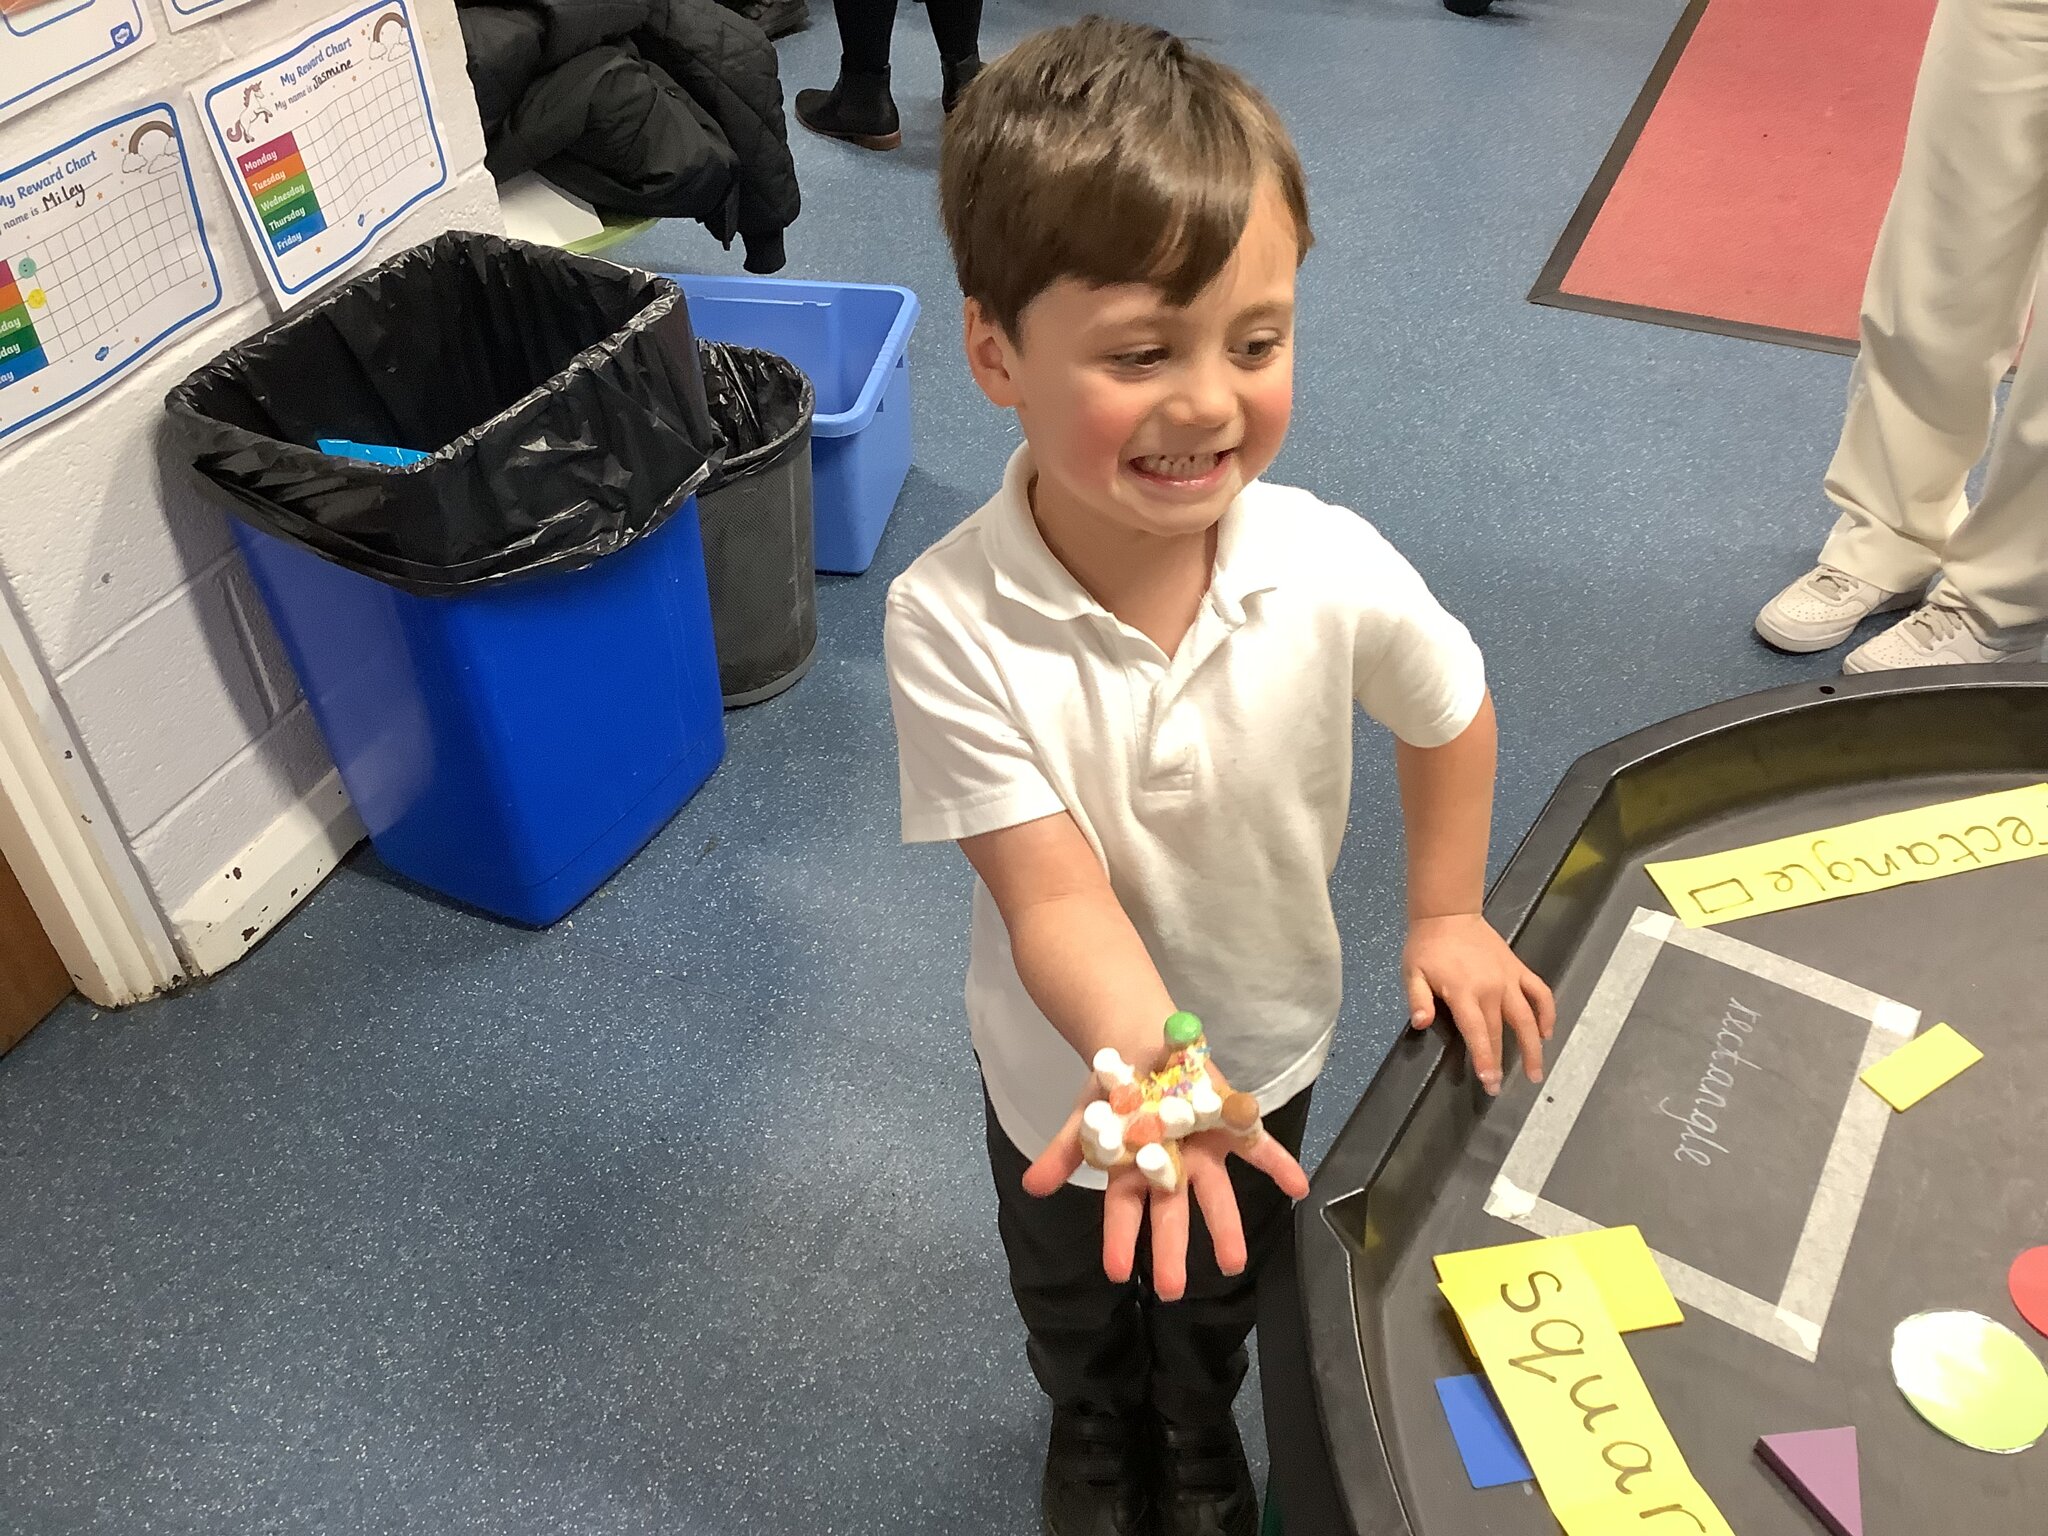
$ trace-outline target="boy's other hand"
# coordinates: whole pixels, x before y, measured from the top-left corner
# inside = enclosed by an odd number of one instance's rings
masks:
[[[1472,913],[1412,920],[1403,960],[1403,976],[1411,1008],[1411,1027],[1424,1030],[1436,1019],[1435,999],[1442,998],[1469,1050],[1475,1071],[1488,1094],[1497,1096],[1502,1082],[1504,1032],[1511,1030],[1520,1050],[1525,1073],[1532,1083],[1543,1078],[1543,1042],[1552,1038],[1556,1008],[1550,988],[1526,967],[1481,915]]]
[[[1155,1190],[1132,1163],[1110,1171],[1103,1201],[1103,1266],[1108,1278],[1121,1284],[1132,1275],[1141,1227],[1149,1203],[1151,1222],[1152,1290],[1163,1301],[1179,1300],[1186,1288],[1190,1191],[1199,1203],[1221,1271],[1228,1276],[1242,1273],[1249,1259],[1238,1206],[1226,1168],[1228,1157],[1238,1155],[1263,1172],[1294,1200],[1308,1196],[1308,1179],[1297,1160],[1274,1137],[1261,1133],[1249,1150],[1240,1152],[1230,1132],[1219,1130],[1191,1135],[1177,1142],[1186,1175],[1182,1183],[1171,1195]],[[1045,1152],[1028,1168],[1022,1183],[1027,1193],[1043,1198],[1057,1192],[1081,1165],[1081,1111],[1099,1094],[1090,1091]]]

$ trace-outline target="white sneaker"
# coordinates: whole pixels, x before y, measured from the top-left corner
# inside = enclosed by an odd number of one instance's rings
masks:
[[[1787,652],[1808,653],[1830,649],[1848,639],[1859,623],[1872,614],[1900,610],[1914,606],[1921,599],[1922,591],[1890,592],[1822,563],[1780,592],[1762,609],[1754,625],[1759,636],[1771,645]]]
[[[1953,598],[1938,594],[1905,619],[1850,653],[1844,660],[1844,671],[1851,674],[1931,666],[2034,662],[2042,657],[2042,637],[2038,634],[2023,636],[1988,629]]]

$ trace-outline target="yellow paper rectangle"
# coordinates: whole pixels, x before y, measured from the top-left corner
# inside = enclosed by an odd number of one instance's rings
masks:
[[[1518,1264],[1541,1265],[1543,1259],[1555,1246],[1569,1247],[1589,1273],[1600,1292],[1606,1311],[1619,1333],[1682,1323],[1685,1318],[1638,1227],[1627,1225],[1558,1238],[1534,1239],[1499,1246],[1438,1255],[1434,1262],[1440,1281],[1449,1282],[1474,1273],[1484,1276]]]
[[[1861,1080],[1899,1111],[1906,1110],[1982,1059],[1982,1052],[1947,1024],[1940,1022],[1863,1072]]]
[[[1705,926],[2048,854],[2048,783],[1878,817],[1716,854],[1651,864],[1646,867],[1679,918],[1690,926]]]
[[[1612,1536],[1623,1531],[1652,1536],[1732,1536],[1732,1530],[1687,1466],[1604,1303],[1601,1290],[1575,1252],[1565,1245],[1550,1247],[1538,1261],[1525,1257],[1540,1244],[1515,1244],[1492,1251],[1500,1257],[1488,1265],[1470,1265],[1442,1285],[1490,1381],[1554,1516],[1571,1536]]]

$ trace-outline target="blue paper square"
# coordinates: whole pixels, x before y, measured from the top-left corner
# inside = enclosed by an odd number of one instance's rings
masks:
[[[1486,1380],[1476,1375],[1460,1375],[1437,1379],[1436,1390],[1473,1488],[1485,1488],[1531,1480],[1534,1476]]]

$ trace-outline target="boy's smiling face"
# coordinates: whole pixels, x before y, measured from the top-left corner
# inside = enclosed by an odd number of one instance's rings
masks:
[[[1014,341],[970,301],[965,335],[970,365],[992,402],[1017,411],[1038,476],[1033,509],[1048,529],[1176,537],[1206,532],[1279,452],[1292,410],[1294,285],[1303,244],[1280,189],[1268,178],[1255,196],[1243,233],[1227,265],[1184,309],[1147,284],[1094,287],[1070,278],[1055,283],[1026,305]]]

